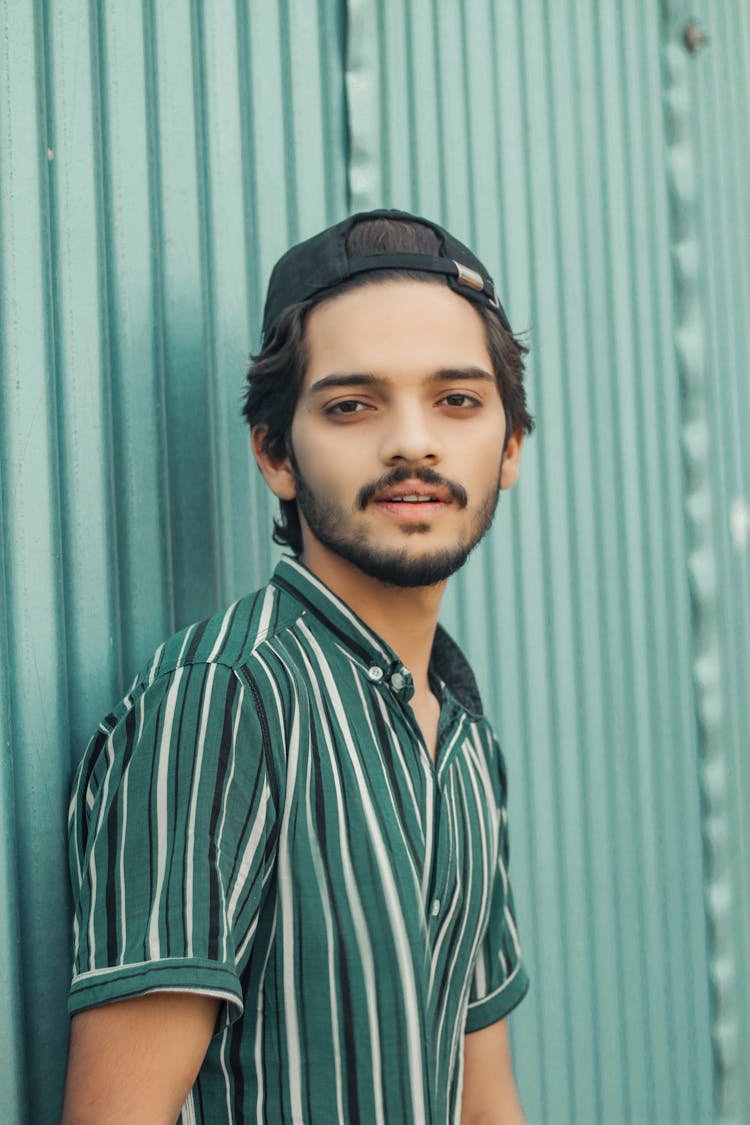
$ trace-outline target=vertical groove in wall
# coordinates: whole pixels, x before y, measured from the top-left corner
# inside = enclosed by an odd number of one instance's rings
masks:
[[[670,208],[672,264],[675,301],[675,351],[681,388],[681,417],[687,539],[693,630],[693,662],[699,777],[702,801],[705,874],[704,897],[708,940],[715,1111],[718,1122],[740,1122],[737,1065],[737,1017],[735,1007],[735,958],[732,936],[732,893],[727,846],[727,772],[721,661],[717,634],[716,559],[712,543],[712,491],[710,475],[710,447],[707,413],[705,331],[699,293],[700,250],[696,220],[694,155],[691,130],[689,59],[684,44],[680,40],[682,5],[663,0],[664,42],[664,108],[667,143],[667,178]]]
[[[144,136],[138,138],[147,158],[145,162],[147,195],[145,208],[148,230],[149,260],[153,260],[149,326],[149,358],[153,376],[153,389],[150,396],[143,396],[153,406],[157,427],[151,438],[154,461],[156,491],[159,498],[158,510],[161,516],[164,562],[170,576],[174,574],[176,552],[173,513],[173,501],[169,467],[170,463],[167,400],[165,280],[166,264],[160,250],[164,240],[162,166],[160,138],[160,102],[154,0],[140,0],[143,50],[143,117],[139,124]],[[167,629],[176,627],[177,613],[175,583],[170,581],[167,585],[166,612],[168,616],[164,623]],[[131,472],[132,496],[138,498],[138,483]],[[131,411],[124,411],[125,420],[133,416]],[[131,427],[124,439],[135,436]],[[158,565],[157,559],[152,557],[152,565]]]
[[[98,262],[97,281],[102,293],[101,303],[103,328],[103,338],[100,350],[100,380],[104,405],[102,416],[104,455],[106,466],[106,492],[104,501],[109,516],[105,529],[111,539],[109,552],[114,579],[110,607],[109,633],[112,639],[115,682],[121,682],[123,676],[122,653],[122,607],[121,586],[123,567],[122,553],[123,531],[120,508],[117,502],[117,444],[116,403],[113,397],[113,372],[116,368],[116,331],[113,325],[114,266],[111,201],[112,197],[111,166],[107,158],[111,148],[106,90],[107,68],[106,40],[103,23],[103,13],[93,4],[90,9],[92,45],[91,50],[92,93],[94,124],[94,172],[96,183],[98,242]],[[71,625],[75,629],[78,622],[74,620]]]
[[[244,214],[242,111],[247,104],[241,96],[239,71],[242,39],[237,23],[238,11],[221,9],[220,19],[216,9],[203,7],[195,38],[201,49],[196,64],[201,70],[202,95],[195,103],[200,132],[202,215],[205,244],[209,390],[211,405],[211,459],[214,466],[213,504],[216,515],[216,562],[221,603],[230,600],[245,569],[242,552],[237,551],[235,531],[236,514],[232,500],[233,485],[248,482],[250,466],[247,447],[243,458],[232,436],[239,423],[238,381],[247,358],[250,340],[246,263],[234,248],[247,242],[247,228],[255,222],[250,201],[250,216]]]
[[[263,286],[271,266],[272,248],[266,244],[277,237],[280,245],[285,239],[277,233],[286,226],[285,208],[280,215],[263,192],[267,179],[277,198],[285,192],[286,186],[273,154],[265,140],[267,131],[272,145],[278,142],[265,113],[266,99],[277,105],[277,67],[271,70],[265,85],[259,80],[263,73],[261,50],[263,46],[261,31],[253,22],[253,16],[262,13],[265,6],[251,8],[241,0],[237,0],[239,147],[241,166],[238,176],[238,185],[241,189],[240,207],[243,220],[243,276],[235,291],[243,294],[244,314],[238,311],[238,320],[246,325],[242,369],[246,368],[250,356],[259,350],[259,332]],[[269,572],[271,560],[271,506],[263,480],[251,462],[249,449],[246,443],[241,452],[234,453],[235,483],[243,461],[248,495],[247,519],[255,525],[241,538],[233,536],[235,564],[239,575],[248,566],[251,574],[259,576]],[[217,184],[216,199],[222,200]]]
[[[290,39],[290,27],[291,13],[289,0],[278,0],[279,40],[278,38],[279,63],[282,85],[282,100],[285,143],[284,148],[285,162],[284,169],[286,182],[293,190],[297,177],[297,158],[293,136],[293,92],[292,55]],[[287,223],[289,242],[296,242],[301,238],[296,192],[292,190],[287,193]]]
[[[217,440],[218,411],[221,399],[217,399],[217,374],[214,364],[216,353],[216,317],[214,247],[211,213],[210,155],[206,66],[206,15],[201,0],[191,0],[189,17],[190,25],[191,65],[195,146],[195,185],[197,220],[197,250],[199,263],[201,320],[205,326],[202,351],[202,376],[205,380],[206,428],[206,456],[211,471],[206,499],[215,603],[221,604],[222,537],[221,533],[223,497],[221,490],[221,471],[222,451]]]
[[[208,332],[203,272],[206,268],[201,192],[201,166],[203,155],[199,148],[199,129],[196,117],[196,83],[201,81],[195,58],[201,47],[195,43],[192,0],[181,0],[168,8],[156,3],[154,34],[159,102],[158,135],[161,196],[159,201],[162,239],[159,250],[163,263],[165,402],[167,421],[167,468],[170,492],[176,625],[181,627],[194,618],[196,604],[218,604],[214,515],[212,508],[215,472],[211,459],[210,395],[206,360]],[[204,528],[201,551],[195,551],[195,526]]]
[[[20,837],[15,806],[15,781],[13,763],[13,714],[11,704],[9,624],[7,613],[10,592],[6,580],[4,531],[6,515],[3,466],[0,461],[0,900],[3,904],[0,916],[0,995],[3,999],[0,1009],[0,1056],[4,1062],[0,1070],[0,1103],[7,1118],[14,1122],[28,1119],[29,1109],[27,1097],[28,1079],[24,1046],[26,1039],[22,982],[17,966],[22,931],[18,881],[18,841]],[[7,418],[2,384],[0,384],[0,420]],[[0,338],[2,338],[4,305],[0,286]],[[4,248],[2,233],[2,208],[0,208],[0,256]],[[5,445],[5,434],[0,423],[0,439]],[[5,134],[0,126],[0,138]]]

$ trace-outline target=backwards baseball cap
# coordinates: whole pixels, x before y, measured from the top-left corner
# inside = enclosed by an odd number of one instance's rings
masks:
[[[325,294],[353,277],[382,270],[420,271],[442,276],[450,287],[462,296],[493,311],[507,330],[511,331],[507,317],[498,299],[493,282],[486,269],[470,250],[439,225],[425,218],[396,210],[374,210],[355,214],[291,248],[277,262],[270,277],[263,319],[263,341],[268,340],[284,310],[290,306]],[[385,251],[350,257],[346,247],[350,231],[358,222],[387,219],[419,224],[433,231],[439,243],[437,254]]]

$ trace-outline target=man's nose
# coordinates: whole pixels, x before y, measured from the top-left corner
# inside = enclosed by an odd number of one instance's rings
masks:
[[[442,453],[441,444],[426,411],[419,404],[405,404],[390,413],[381,446],[381,459],[387,464],[424,462],[432,464],[440,460]]]

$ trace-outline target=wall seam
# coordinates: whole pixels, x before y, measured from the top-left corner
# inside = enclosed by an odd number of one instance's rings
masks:
[[[372,0],[347,0],[345,9],[344,64],[344,77],[347,132],[347,205],[349,213],[372,208],[380,197],[379,122],[376,115],[379,102],[377,59],[378,55],[378,36],[376,10]]]
[[[694,694],[704,873],[704,890],[715,1117],[719,1125],[739,1125],[738,1028],[734,997],[736,967],[732,933],[733,900],[728,842],[728,781],[722,670],[718,640],[717,563],[713,538],[705,332],[705,317],[700,298],[701,258],[697,218],[693,140],[691,134],[691,91],[684,33],[687,23],[680,0],[662,0],[663,102],[672,281],[675,314],[673,336],[680,395],[683,489],[692,638],[691,668]]]

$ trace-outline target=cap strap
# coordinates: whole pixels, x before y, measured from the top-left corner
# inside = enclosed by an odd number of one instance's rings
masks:
[[[456,261],[442,257],[412,252],[396,252],[368,255],[349,259],[349,270],[351,274],[388,269],[409,269],[440,274],[457,278],[460,283],[478,292],[483,292],[492,303],[497,301],[494,286],[490,279],[485,279],[475,270]]]

